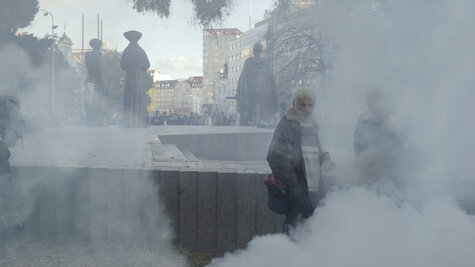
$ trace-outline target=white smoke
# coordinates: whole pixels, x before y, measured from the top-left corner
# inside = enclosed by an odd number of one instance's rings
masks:
[[[364,8],[363,1],[320,1],[316,22],[319,26],[330,30],[337,52],[333,66],[330,85],[326,88],[319,88],[318,110],[323,143],[339,167],[337,184],[311,219],[288,238],[282,235],[256,237],[246,249],[213,261],[212,266],[473,266],[475,258],[470,248],[475,247],[475,217],[465,211],[473,211],[475,200],[470,189],[474,187],[475,129],[472,118],[474,98],[475,37],[473,33],[475,3],[471,1],[441,1],[437,0],[415,1],[377,1],[382,4]],[[396,174],[397,181],[383,181],[371,188],[353,187],[355,176],[352,168],[353,138],[354,128],[358,117],[365,109],[365,92],[367,87],[375,84],[383,89],[389,100],[388,106],[392,112],[391,122],[405,142],[400,156],[403,163]]]
[[[0,61],[4,63],[0,68],[0,94],[8,94],[20,98],[28,129],[24,137],[25,149],[18,141],[16,146],[10,149],[11,154],[10,161],[15,171],[12,176],[6,175],[0,176],[0,266],[186,266],[185,256],[175,250],[172,245],[174,234],[171,228],[169,219],[158,197],[158,186],[152,179],[150,172],[126,174],[120,171],[125,166],[117,157],[117,144],[130,137],[130,131],[118,129],[104,128],[105,132],[83,127],[56,127],[51,113],[51,66],[46,62],[39,66],[33,66],[26,52],[16,45],[11,44],[0,47]],[[77,171],[86,166],[99,166],[106,166],[110,169],[96,169],[98,177],[90,178],[100,182],[103,186],[90,186],[84,182],[88,177],[78,177]],[[86,212],[85,218],[73,217],[72,209],[78,210],[85,209],[92,213],[96,212],[106,222],[99,227],[97,232],[93,232],[90,220]],[[74,83],[67,84],[69,70],[56,71],[56,90],[72,90]],[[139,138],[143,143],[143,153],[147,153],[145,147],[149,147],[150,133],[139,129]],[[40,225],[46,229],[50,223],[58,228],[45,234],[31,233]],[[42,215],[45,221],[33,219],[38,208],[42,213],[41,206],[52,213]],[[40,166],[44,164],[50,166],[42,171],[29,171],[24,166]],[[115,210],[106,216],[98,207],[102,205],[108,205]],[[140,164],[143,159],[140,154],[135,160],[127,156],[128,164]],[[64,229],[57,225],[72,220]],[[125,211],[126,200],[130,213],[126,218]],[[121,146],[122,151],[130,152],[130,147]],[[65,99],[58,98],[56,103],[64,103]],[[61,204],[66,204],[66,208],[59,212]],[[97,203],[91,200],[91,196],[98,198]],[[74,235],[74,231],[79,232],[85,236]],[[50,199],[48,203],[42,203],[46,197]],[[81,238],[92,239],[84,243]],[[115,141],[110,139],[114,132]],[[64,111],[57,108],[56,113]],[[99,236],[95,241],[93,235]],[[63,236],[71,237],[63,240]],[[114,204],[114,200],[121,204]],[[130,181],[135,181],[132,186]]]
[[[407,202],[399,202],[394,198],[361,188],[353,188],[347,190],[331,194],[315,216],[293,234],[294,241],[281,234],[256,238],[248,246],[248,250],[231,255],[227,255],[224,259],[215,260],[210,266],[336,266],[438,266],[472,266],[475,256],[471,251],[475,239],[475,223],[472,217],[461,211],[455,202],[449,198],[439,198],[428,201],[419,207]]]
[[[15,89],[19,87],[21,88],[23,84],[28,83],[29,76],[31,75],[31,63],[29,58],[25,51],[19,47],[12,44],[1,47],[0,52],[0,60],[5,63],[0,66],[0,94],[16,94],[17,93]],[[15,65],[10,63],[15,62]]]

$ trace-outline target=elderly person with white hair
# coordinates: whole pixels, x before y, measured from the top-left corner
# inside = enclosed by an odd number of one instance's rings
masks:
[[[313,118],[313,114],[316,97],[313,89],[300,89],[295,92],[293,99],[293,107],[289,108],[276,127],[268,153],[267,160],[272,171],[273,176],[276,182],[282,185],[284,194],[272,194],[271,189],[269,191],[269,200],[268,205],[270,209],[286,216],[283,227],[283,232],[288,233],[298,222],[300,213],[304,219],[310,217],[319,201],[323,196],[323,186],[321,176],[321,166],[324,160],[329,160],[329,153],[323,152],[318,133],[318,126]]]

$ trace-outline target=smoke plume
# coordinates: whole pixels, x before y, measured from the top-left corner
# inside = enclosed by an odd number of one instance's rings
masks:
[[[353,1],[340,0],[336,1],[320,1],[315,22],[322,30],[330,32],[336,53],[331,72],[331,79],[326,87],[317,89],[317,116],[320,122],[322,142],[338,166],[336,172],[338,177],[326,182],[331,185],[330,191],[314,216],[288,237],[281,235],[257,237],[245,249],[213,261],[209,266],[472,266],[475,259],[469,249],[475,245],[475,219],[472,214],[475,201],[473,195],[474,175],[475,127],[472,120],[474,93],[475,36],[471,33],[474,23],[475,2],[467,1]],[[400,162],[396,170],[386,170],[393,179],[383,180],[370,187],[358,187],[353,166],[353,136],[357,119],[366,108],[365,95],[367,88],[375,85],[381,89],[388,100],[387,108],[390,112],[390,122],[401,138]]]

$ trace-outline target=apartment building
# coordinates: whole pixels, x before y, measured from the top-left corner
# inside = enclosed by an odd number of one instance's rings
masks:
[[[203,104],[217,104],[216,98],[219,91],[227,82],[222,79],[226,79],[227,67],[227,63],[229,56],[229,44],[242,36],[242,32],[236,28],[224,28],[220,29],[204,29],[203,32]]]

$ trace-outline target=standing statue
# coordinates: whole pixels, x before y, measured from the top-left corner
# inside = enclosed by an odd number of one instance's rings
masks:
[[[104,87],[102,73],[102,61],[101,48],[102,44],[101,40],[97,39],[91,39],[89,43],[93,50],[85,54],[85,61],[88,72],[87,85],[84,97],[86,118],[86,122],[91,125],[97,125],[102,123],[102,113],[101,111],[102,101],[104,94]]]
[[[126,73],[124,92],[124,126],[129,127],[139,127],[144,125],[144,120],[146,112],[146,89],[145,82],[146,72],[150,66],[150,63],[144,50],[138,45],[138,41],[143,35],[139,32],[133,30],[124,33],[125,38],[130,42],[126,49],[123,52],[121,60],[121,67]]]
[[[253,49],[253,57],[247,59],[244,64],[242,71],[239,78],[236,95],[237,105],[237,110],[240,114],[240,125],[245,126],[256,126],[260,124],[273,124],[275,121],[275,116],[278,111],[278,107],[275,82],[269,62],[267,58],[262,56],[263,54],[263,46],[259,43],[255,43]]]

